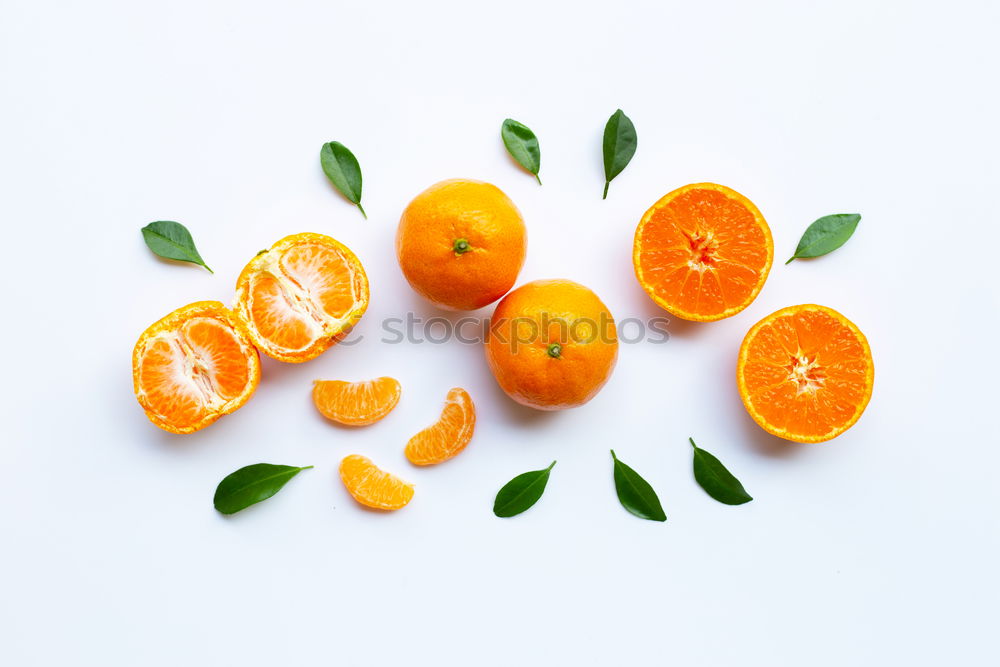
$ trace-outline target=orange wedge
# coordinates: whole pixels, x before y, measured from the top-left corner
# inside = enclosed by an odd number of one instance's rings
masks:
[[[381,377],[373,380],[352,383],[338,380],[318,380],[314,382],[313,397],[317,409],[327,418],[341,424],[355,426],[372,424],[386,416],[398,403],[401,393],[401,385],[396,379],[389,377]]]
[[[773,244],[770,229],[760,212],[750,200],[728,187],[711,183],[699,183],[682,187],[665,195],[645,213],[636,230],[633,248],[633,265],[638,282],[658,305],[674,315],[687,320],[709,322],[732,316],[746,308],[758,296],[773,262]]]
[[[315,358],[344,337],[365,312],[369,299],[368,281],[361,263],[351,250],[331,237],[313,233],[302,233],[286,237],[253,258],[242,271],[237,281],[235,312],[246,325],[252,340],[261,351],[271,357],[286,362],[302,362]]]
[[[873,390],[874,368],[870,347],[863,333],[843,315],[827,307],[807,304],[784,308],[766,317],[751,328],[741,345],[737,368],[738,389],[744,404],[752,418],[769,433],[795,442],[812,443],[826,441],[838,436],[856,423],[867,406]]]
[[[405,482],[399,478],[378,468],[369,458],[358,455],[349,455],[342,460],[340,467],[340,476],[345,486],[354,499],[361,504],[371,508],[383,510],[397,510],[407,505],[413,497],[414,491],[413,485]]]
[[[150,421],[165,430],[175,433],[189,433],[201,429],[245,404],[257,387],[260,377],[260,359],[244,327],[222,303],[203,301],[190,304],[174,311],[146,329],[138,339],[133,352],[133,379],[135,395]]]
[[[416,465],[433,465],[450,459],[465,449],[473,435],[476,419],[474,403],[468,393],[463,388],[453,388],[448,392],[443,410],[438,421],[413,436],[405,446],[405,455],[410,462]]]

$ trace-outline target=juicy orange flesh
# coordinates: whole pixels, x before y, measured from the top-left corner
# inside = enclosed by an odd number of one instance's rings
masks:
[[[217,405],[240,396],[245,390],[250,380],[250,370],[245,351],[229,326],[213,318],[195,317],[183,323],[179,330],[169,330],[157,336],[146,348],[139,361],[139,387],[144,392],[150,410],[171,423],[180,426],[195,424],[207,417]]]
[[[342,254],[331,248],[315,243],[296,245],[286,251],[281,260],[282,269],[295,283],[311,297],[312,305],[319,308],[329,317],[337,319],[343,317],[354,307],[356,298],[353,287],[354,278],[348,260]]]
[[[349,260],[336,249],[317,243],[302,243],[289,248],[281,255],[277,268],[262,270],[251,279],[249,314],[258,333],[267,341],[282,349],[294,351],[305,349],[321,336],[324,320],[344,318],[355,306],[358,298],[356,280]]]
[[[220,396],[227,400],[235,398],[243,393],[249,380],[250,372],[243,349],[228,327],[214,319],[197,318],[184,323],[183,333],[197,360],[207,369],[212,385]],[[200,364],[195,364],[196,370]]]
[[[343,459],[340,466],[340,476],[345,486],[354,498],[361,504],[378,509],[398,509],[406,505],[412,498],[414,490],[412,486],[394,475],[381,470],[369,458],[359,455],[350,455]]]
[[[777,318],[760,328],[748,346],[743,376],[749,402],[754,410],[769,424],[776,429],[799,435],[820,436],[837,430],[850,422],[866,400],[870,358],[865,346],[852,330],[830,314],[819,311],[804,311]]]
[[[209,412],[203,389],[199,388],[193,374],[186,371],[186,354],[176,340],[171,341],[161,337],[148,346],[140,360],[139,377],[139,386],[144,391],[149,410],[171,423],[180,426],[194,424],[207,417]]]
[[[254,279],[250,291],[250,315],[257,330],[264,339],[284,349],[297,350],[307,347],[318,335],[319,328],[317,323],[307,310],[284,289],[276,277],[268,273],[262,273]]]
[[[694,189],[683,193],[656,209],[643,228],[641,240],[643,250],[639,260],[644,281],[664,300],[687,312],[702,314],[720,313],[730,308],[740,307],[750,299],[768,263],[768,239],[753,213],[739,201],[717,191],[708,189]]]
[[[465,390],[460,388],[453,388],[448,392],[445,405],[438,421],[411,438],[404,451],[409,461],[417,465],[428,465],[442,462],[455,456],[465,449],[472,437],[475,425],[475,409],[471,398]]]
[[[317,381],[314,387],[313,398],[318,409],[325,416],[337,422],[352,425],[370,424],[382,418],[396,406],[400,397],[401,389],[399,382],[392,377],[382,377],[374,380],[352,383],[334,380],[328,381]]]

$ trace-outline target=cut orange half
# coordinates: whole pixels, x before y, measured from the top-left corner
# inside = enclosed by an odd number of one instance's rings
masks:
[[[313,233],[302,233],[286,237],[252,259],[241,272],[237,282],[235,312],[246,325],[252,340],[262,352],[273,358],[288,362],[302,362],[315,358],[346,335],[367,309],[369,297],[368,280],[360,261],[348,248],[331,237]]]
[[[339,472],[344,485],[355,500],[364,506],[382,510],[397,510],[408,504],[414,495],[414,485],[405,482],[396,476],[381,470],[368,458],[360,455],[349,455],[342,460]]]
[[[165,430],[175,433],[191,433],[211,424],[223,415],[233,412],[246,402],[258,386],[260,375],[260,359],[243,326],[222,303],[205,301],[190,304],[174,311],[146,329],[138,339],[133,352],[133,379],[135,395],[150,421]]]
[[[699,183],[682,187],[664,196],[645,213],[635,233],[633,251],[634,270],[639,283],[657,304],[677,317],[695,321],[714,321],[729,317],[743,310],[756,298],[766,279],[773,261],[773,241],[768,225],[756,206],[746,197],[725,186],[709,183]]]
[[[433,465],[452,458],[465,449],[473,435],[476,421],[475,407],[469,394],[463,388],[452,388],[447,395],[444,407],[438,420],[412,437],[405,447],[405,455],[410,462],[416,465]]]
[[[827,441],[841,434],[857,422],[868,403],[873,389],[874,368],[870,347],[863,333],[844,316],[827,307],[807,304],[788,307],[771,314],[752,327],[741,345],[737,368],[737,384],[743,403],[753,419],[768,432],[785,439],[806,443]]]
[[[386,416],[397,404],[401,395],[401,385],[396,379],[389,377],[381,377],[373,380],[353,383],[339,380],[318,380],[314,382],[313,397],[317,409],[327,418],[344,425],[356,426],[372,424]]]

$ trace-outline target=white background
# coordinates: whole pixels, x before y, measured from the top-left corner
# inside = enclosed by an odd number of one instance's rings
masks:
[[[762,665],[995,664],[1000,525],[997,480],[998,181],[997,4],[988,2],[521,3],[69,2],[4,1],[0,13],[0,219],[3,225],[3,482],[0,486],[0,662],[6,665],[431,665],[590,664]],[[772,225],[777,263],[756,303],[730,320],[701,325],[673,321],[669,343],[623,345],[614,377],[592,404],[554,415],[517,407],[497,389],[477,346],[381,343],[383,318],[440,314],[410,291],[395,262],[392,239],[401,209],[420,190],[448,176],[485,179],[503,188],[521,208],[529,229],[529,253],[520,280],[564,276],[594,288],[618,319],[661,315],[634,280],[630,258],[633,228],[647,207],[675,186],[706,180],[727,184],[752,198]],[[354,248],[367,268],[373,292],[357,346],[336,348],[305,366],[265,361],[260,388],[247,406],[197,435],[172,436],[149,425],[131,394],[130,352],[140,331],[173,308],[201,298],[230,302],[237,273],[249,258],[284,235],[304,231],[328,233]],[[780,307],[807,301],[842,311],[869,336],[876,362],[875,395],[859,424],[832,443],[804,447],[771,438],[744,414],[733,380],[738,344],[751,324]],[[362,379],[387,374],[401,379],[404,399],[386,420],[349,432],[324,421],[311,406],[310,386],[316,378]],[[465,454],[432,470],[409,467],[401,451],[408,436],[434,420],[451,386],[466,386],[478,404],[478,430]],[[384,516],[356,507],[335,476],[341,456],[363,453],[417,485],[407,509]],[[212,509],[213,488],[231,470],[258,461],[314,466],[270,500],[228,519]],[[858,211],[864,217],[853,239],[827,258],[783,265],[807,224],[824,213]],[[688,435],[724,460],[756,498],[741,508],[716,504],[693,482]],[[670,519],[664,524],[635,519],[617,504],[611,477],[610,446],[657,488]],[[142,244],[139,227],[159,218],[186,223],[214,273],[156,259]],[[605,119],[620,106],[638,127],[639,151],[603,201],[600,141]],[[317,154],[329,139],[349,145],[362,163],[367,223],[324,179]],[[509,521],[491,515],[493,495],[510,476],[559,460],[544,497],[531,511]],[[499,126],[508,115],[529,125],[541,139],[543,188],[505,156]]]

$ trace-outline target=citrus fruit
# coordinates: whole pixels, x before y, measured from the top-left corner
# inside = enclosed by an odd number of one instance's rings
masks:
[[[260,380],[260,359],[243,326],[224,305],[218,302],[204,301],[190,304],[174,311],[147,328],[140,336],[134,348],[132,360],[135,396],[151,421],[162,429],[175,433],[189,433],[201,429],[242,406],[254,392]]]
[[[410,462],[416,465],[430,465],[440,463],[454,457],[466,447],[473,435],[476,420],[475,407],[469,394],[463,388],[452,388],[447,395],[444,407],[438,420],[412,437],[405,446],[405,455]]]
[[[368,279],[360,262],[351,250],[331,237],[313,233],[300,233],[283,238],[267,250],[257,254],[244,268],[237,281],[235,312],[246,325],[251,338],[260,351],[273,358],[288,362],[302,362],[315,358],[346,335],[367,309],[369,297]]]
[[[827,441],[844,432],[858,420],[869,401],[873,388],[874,366],[869,345],[861,331],[840,313],[823,306],[807,304],[788,307],[769,315],[752,327],[741,345],[737,368],[738,389],[744,404],[753,419],[768,432],[785,439],[806,443]]]
[[[457,310],[475,310],[496,301],[512,287],[523,264],[526,250],[526,230],[521,214],[511,200],[496,185],[462,178],[437,183],[415,197],[404,210],[398,227],[396,241],[397,258],[405,277],[414,290],[439,307]]]
[[[539,280],[524,285],[511,292],[498,304],[492,317],[485,347],[488,363],[500,387],[517,402],[540,410],[557,410],[582,405],[594,397],[609,378],[616,363],[618,344],[615,323],[608,309],[590,289],[569,280]]]
[[[769,227],[755,205],[744,196],[725,186],[709,183],[699,183],[682,187],[664,196],[645,213],[636,230],[633,248],[633,265],[638,282],[658,305],[677,317],[697,321],[716,321],[739,313],[754,300],[764,284],[773,261],[773,243]]]
[[[318,380],[314,382],[313,397],[316,407],[325,417],[341,424],[355,426],[372,424],[386,416],[398,403],[401,393],[401,385],[396,379],[389,377],[381,377],[373,380],[352,383],[338,380]]]
[[[357,502],[368,507],[383,510],[394,510],[402,508],[409,503],[413,496],[414,490],[413,485],[405,482],[399,478],[378,468],[369,458],[359,455],[349,455],[342,460],[339,471],[341,479],[348,491]]]

